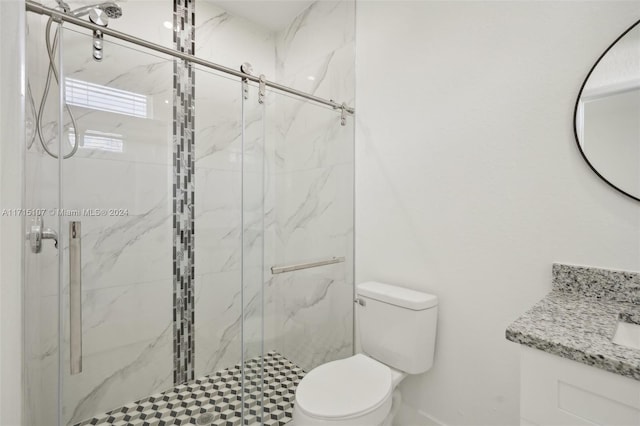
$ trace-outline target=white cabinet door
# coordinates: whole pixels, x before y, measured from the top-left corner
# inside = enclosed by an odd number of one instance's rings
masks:
[[[591,426],[595,425],[612,426],[640,426],[640,382],[632,379],[521,345],[521,426],[562,426],[579,425]]]

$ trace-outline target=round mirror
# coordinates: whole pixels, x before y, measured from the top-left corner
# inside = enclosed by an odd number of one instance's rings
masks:
[[[638,21],[617,38],[595,63],[582,86],[576,102],[574,117],[574,130],[578,146],[582,155],[594,172],[615,189],[640,202],[640,21]]]

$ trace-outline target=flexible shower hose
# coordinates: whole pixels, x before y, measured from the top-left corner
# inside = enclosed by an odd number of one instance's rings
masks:
[[[60,84],[58,71],[55,65],[54,53],[56,48],[59,37],[59,29],[56,28],[54,36],[53,43],[51,43],[51,26],[54,18],[50,17],[47,23],[45,33],[45,40],[49,63],[44,91],[36,117],[36,129],[28,145],[29,149],[31,147],[37,134],[37,136],[44,151],[50,156],[54,158],[60,158],[48,148],[43,138],[42,125],[42,119],[51,84],[51,77],[53,76],[57,84]],[[77,151],[79,144],[79,140],[76,120],[68,104],[65,101],[64,108],[66,108],[73,126],[74,138],[74,146],[70,153],[63,156],[63,159],[67,159],[73,156]],[[35,113],[35,102],[29,85],[27,89],[33,109]]]

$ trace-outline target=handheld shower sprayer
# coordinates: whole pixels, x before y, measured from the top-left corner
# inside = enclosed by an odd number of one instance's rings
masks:
[[[44,151],[53,158],[58,158],[58,155],[49,148],[44,136],[42,128],[42,121],[46,103],[51,84],[52,78],[59,84],[59,77],[55,57],[55,52],[59,36],[59,28],[55,29],[52,41],[51,38],[51,27],[54,21],[53,17],[50,17],[45,28],[45,41],[49,62],[44,91],[37,112],[35,106],[35,101],[32,96],[30,85],[27,87],[28,95],[32,103],[35,116],[35,130],[28,145],[30,148],[37,136]],[[107,27],[109,18],[116,19],[122,16],[122,8],[116,3],[111,1],[85,6],[74,10],[63,0],[56,0],[60,11],[78,18],[88,14],[90,22],[103,27]],[[79,146],[79,140],[78,127],[73,113],[66,102],[63,108],[67,110],[71,122],[74,135],[72,150],[67,154],[63,154],[64,159],[74,156]],[[96,61],[101,61],[103,57],[103,33],[99,30],[93,30],[93,56]]]

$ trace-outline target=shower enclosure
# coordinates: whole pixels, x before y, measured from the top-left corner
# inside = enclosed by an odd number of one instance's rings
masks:
[[[25,226],[25,419],[27,425],[124,424],[285,424],[290,418],[295,386],[308,370],[324,362],[349,356],[354,351],[353,326],[353,110],[353,1],[326,1],[310,4],[283,29],[264,28],[204,0],[174,0],[173,9],[164,2],[123,1],[123,16],[103,30],[77,22],[27,1],[26,103]],[[57,74],[42,102],[52,63]],[[242,62],[252,62],[254,75],[239,73]],[[44,30],[51,14],[53,18],[48,50]],[[209,65],[214,62],[233,69],[233,73]],[[110,34],[108,27],[124,33],[123,38]],[[95,61],[96,45],[103,60]]]

